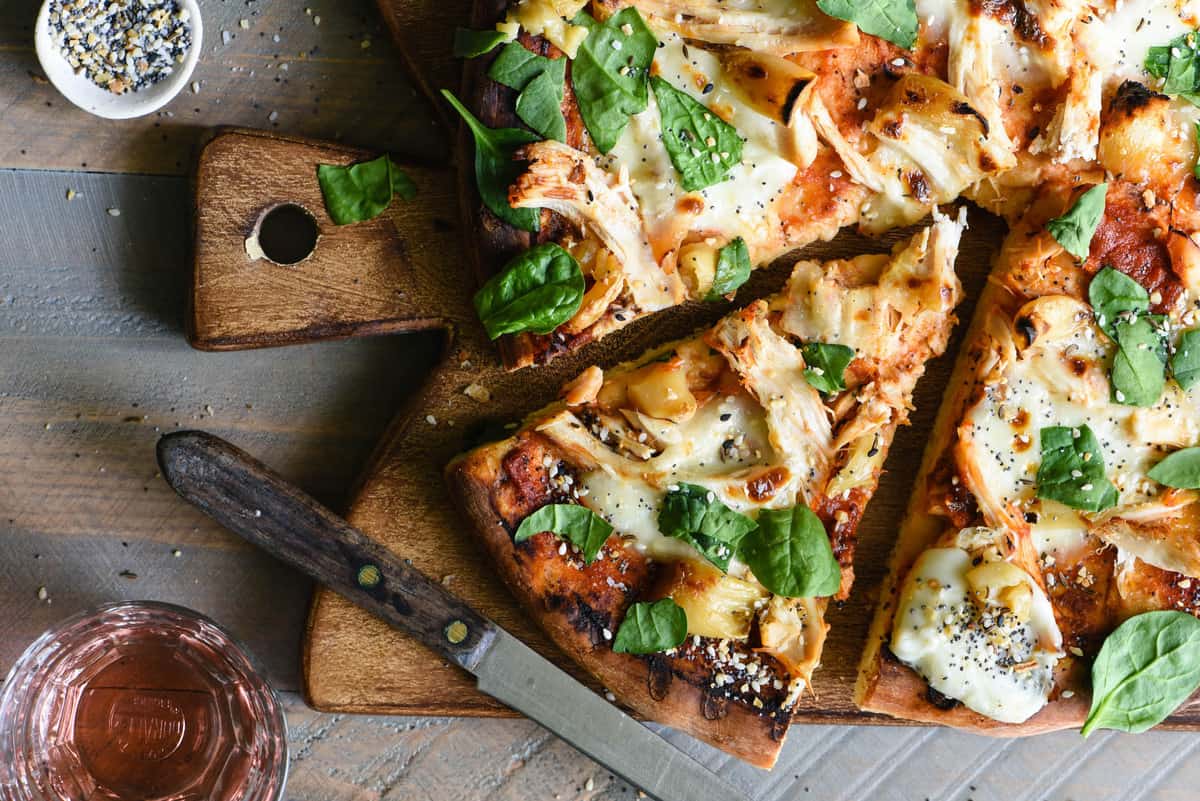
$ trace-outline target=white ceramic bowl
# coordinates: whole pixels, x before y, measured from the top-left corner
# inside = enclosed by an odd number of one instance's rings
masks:
[[[97,116],[112,119],[124,119],[146,115],[160,108],[176,96],[189,81],[202,46],[202,20],[197,0],[176,0],[180,7],[188,11],[191,30],[191,45],[182,64],[178,65],[169,76],[143,89],[118,95],[101,88],[82,75],[76,75],[54,40],[49,25],[50,0],[44,0],[35,27],[35,47],[41,66],[50,82],[73,104]]]

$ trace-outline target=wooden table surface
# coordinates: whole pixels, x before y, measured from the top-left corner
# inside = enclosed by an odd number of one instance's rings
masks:
[[[39,632],[67,614],[101,602],[128,598],[172,600],[214,616],[244,641],[287,701],[293,767],[287,797],[299,801],[364,801],[368,799],[629,799],[634,791],[529,721],[354,717],[319,714],[305,708],[295,693],[300,633],[310,590],[309,582],[247,547],[177,499],[156,473],[152,449],[159,433],[193,426],[213,431],[251,451],[336,509],[390,418],[431,364],[435,341],[419,334],[240,353],[207,354],[188,349],[182,331],[189,258],[189,171],[199,139],[210,125],[239,124],[339,140],[431,161],[445,158],[445,137],[405,74],[369,0],[286,2],[282,0],[200,0],[207,34],[193,92],[187,89],[161,113],[135,121],[105,122],[71,108],[41,76],[31,43],[36,0],[3,0],[0,4],[0,674]],[[735,764],[710,749],[668,732],[673,740],[765,799],[1194,799],[1200,776],[1196,735],[1162,732],[1133,737],[1102,733],[1085,741],[1073,732],[1009,743],[938,730],[824,726],[794,728],[779,767],[769,775]]]

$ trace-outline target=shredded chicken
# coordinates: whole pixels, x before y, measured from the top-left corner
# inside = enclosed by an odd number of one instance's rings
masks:
[[[1034,154],[1049,154],[1056,161],[1066,163],[1076,159],[1091,160],[1096,158],[1099,137],[1102,100],[1103,74],[1095,65],[1084,56],[1080,55],[1070,69],[1065,99],[1059,104],[1054,116],[1044,132],[1030,143],[1029,151]]]
[[[744,385],[765,409],[772,446],[782,456],[793,475],[800,477],[810,499],[824,487],[834,453],[829,413],[817,390],[808,383],[804,376],[805,363],[798,348],[772,329],[768,320],[768,304],[764,301],[758,301],[720,321],[707,335],[708,343],[723,354]]]
[[[948,70],[950,83],[966,96],[971,104],[987,122],[989,135],[997,148],[1010,153],[1014,151],[1015,145],[1007,133],[1000,103],[1000,93],[1003,85],[995,67],[993,45],[1000,37],[1002,23],[988,14],[955,14],[952,18],[948,39],[949,43]]]
[[[1113,510],[1096,525],[1090,531],[1102,541],[1114,546],[1150,565],[1200,579],[1200,508],[1196,507],[1197,494],[1193,491],[1170,490],[1152,501]]]
[[[531,162],[509,191],[509,202],[515,208],[548,208],[600,239],[620,263],[626,286],[639,312],[651,312],[676,305],[685,299],[685,289],[678,275],[665,272],[654,259],[638,210],[638,206],[624,173],[614,179],[598,168],[587,154],[556,141],[543,141],[526,146],[517,153],[517,158]]]
[[[829,626],[824,620],[823,614],[827,601],[823,599],[788,599],[778,596],[773,596],[759,614],[759,628],[762,644],[761,651],[769,654],[781,662],[792,677],[801,678],[806,685],[810,685],[812,673],[818,665]]]
[[[856,45],[859,39],[857,26],[823,14],[813,0],[765,0],[737,5],[711,0],[603,0],[597,4],[610,13],[627,6],[634,5],[653,28],[671,30],[687,38],[719,45],[731,45],[778,55]]]
[[[868,377],[869,384],[856,391],[859,403],[853,421],[840,429],[836,448],[892,422],[904,422],[915,383],[923,373],[924,362],[944,351],[954,322],[953,310],[962,296],[962,288],[954,270],[961,234],[967,223],[964,208],[956,219],[935,212],[934,224],[898,246],[890,257],[862,256],[847,262],[803,262],[797,263],[781,301],[781,327],[802,341],[844,344],[856,350],[857,373]]]

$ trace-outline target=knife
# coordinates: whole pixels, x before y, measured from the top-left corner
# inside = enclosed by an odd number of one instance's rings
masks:
[[[261,463],[220,438],[200,431],[181,431],[161,437],[156,451],[163,476],[175,491],[225,527],[392,625],[476,676],[478,688],[535,721],[658,801],[696,801],[712,797],[728,801],[749,801],[748,796],[591,691],[445,589],[403,561]]]

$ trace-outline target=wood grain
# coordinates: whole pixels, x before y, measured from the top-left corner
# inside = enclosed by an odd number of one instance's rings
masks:
[[[181,337],[187,282],[188,187],[181,178],[0,171],[0,210],[5,238],[0,253],[0,628],[0,673],[41,630],[75,610],[107,600],[149,598],[181,603],[212,616],[234,631],[279,688],[296,688],[296,659],[308,582],[187,507],[154,473],[155,428],[204,425],[259,455],[327,503],[342,507],[349,484],[392,414],[425,371],[437,341],[426,334],[220,354],[192,351]],[[983,801],[1086,799],[1093,801],[1178,801],[1193,797],[1200,775],[1195,734],[1155,731],[1132,737],[1102,731],[1085,741],[1072,731],[1008,743],[945,730],[805,725],[793,729],[776,770],[766,775],[670,731],[670,740],[766,801],[911,801],[923,798]],[[533,800],[632,801],[636,792],[528,720],[321,714],[285,692],[291,754],[288,798],[309,801],[523,801]],[[69,204],[62,196],[67,185],[81,193]],[[104,213],[109,206],[123,209],[116,219]]]
[[[32,25],[42,0],[4,0],[0,5],[0,166],[183,175],[189,174],[208,129],[219,124],[264,128],[297,135],[400,153],[426,163],[444,162],[450,149],[441,128],[435,124],[426,95],[413,83],[372,0],[281,2],[200,2],[206,35],[194,77],[198,92],[189,86],[159,112],[135,120],[101,121],[68,103],[43,76],[32,45]],[[442,25],[452,25],[453,15],[448,13]]]
[[[348,225],[336,225],[328,216],[316,175],[318,164],[348,165],[377,155],[362,150],[247,129],[217,131],[200,153],[195,177],[194,262],[188,337],[193,346],[205,350],[231,350],[306,342],[362,335],[389,334],[443,328],[449,324],[439,312],[448,282],[455,280],[451,256],[458,246],[456,199],[449,170],[402,164],[418,189],[413,201],[396,200],[376,219]],[[297,264],[284,265],[248,253],[247,242],[267,213],[284,204],[300,205],[315,221],[319,237],[311,254]]]
[[[258,460],[219,437],[196,430],[167,433],[157,442],[157,459],[165,479],[181,497],[236,534],[418,641],[465,669],[474,669],[497,635],[496,627],[444,588],[399,559]]]

